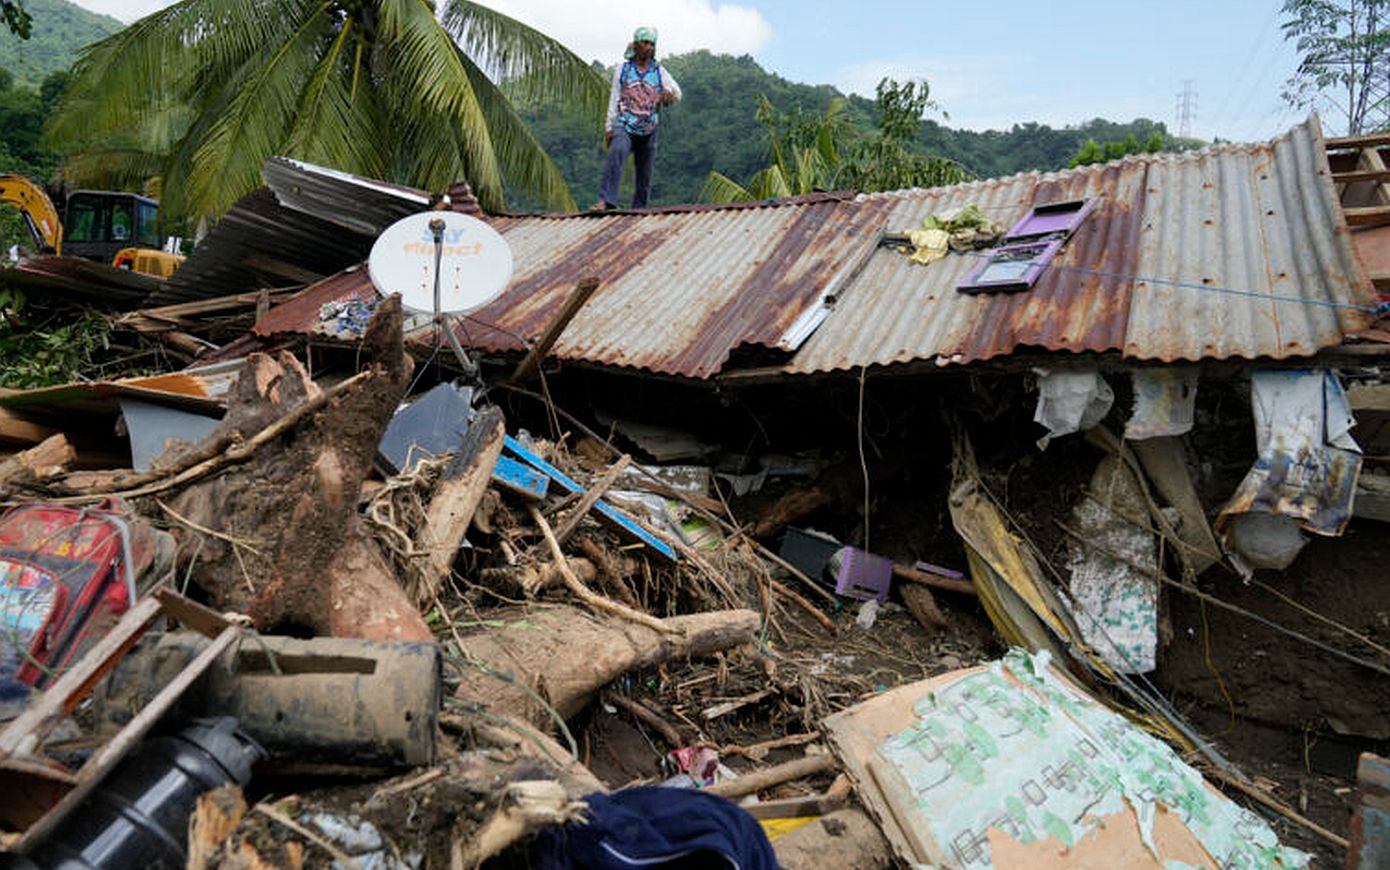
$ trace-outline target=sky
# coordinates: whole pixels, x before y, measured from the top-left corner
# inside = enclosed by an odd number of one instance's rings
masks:
[[[616,61],[636,25],[654,25],[659,29],[658,56],[698,49],[754,57],[763,67],[792,81],[829,85],[871,97],[880,77],[926,79],[942,113],[928,114],[947,126],[977,130],[1004,129],[1029,120],[1061,128],[1097,117],[1123,123],[1139,117],[1165,122],[1172,133],[1181,133],[1180,95],[1189,93],[1191,136],[1249,142],[1278,135],[1307,115],[1280,100],[1281,86],[1295,68],[1297,55],[1280,30],[1282,0],[1163,0],[1159,2],[1049,3],[996,0],[975,3],[891,2],[884,0],[598,0],[487,0],[486,4],[554,36],[586,60]],[[75,0],[79,5],[129,22],[166,4],[160,0]],[[1322,120],[1329,135],[1345,132],[1339,119],[1327,114]]]

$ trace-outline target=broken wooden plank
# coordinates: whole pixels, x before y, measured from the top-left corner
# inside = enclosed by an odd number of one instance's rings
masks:
[[[573,510],[555,531],[556,540],[563,544],[598,501],[608,490],[616,479],[630,463],[630,455],[624,454],[614,463],[607,470],[583,495]]]
[[[76,459],[76,452],[61,432],[50,436],[32,448],[22,451],[0,463],[0,485],[15,482],[36,482],[55,475]]]
[[[587,277],[580,280],[565,304],[548,326],[541,339],[532,347],[508,381],[513,384],[522,384],[531,378],[539,367],[541,362],[572,319],[593,294],[599,285],[598,278]]]
[[[120,732],[94,753],[77,773],[78,785],[41,819],[28,828],[15,847],[20,852],[27,851],[49,834],[101,781],[140,741],[154,724],[168,711],[179,698],[240,636],[240,629],[233,626],[226,629],[172,680],[122,728]]]
[[[630,517],[600,499],[592,509],[609,522],[613,528],[644,544],[671,562],[677,561],[674,549],[668,544],[642,527]],[[586,489],[527,448],[509,434],[503,445],[528,464],[545,474],[567,492],[583,493]]]
[[[32,700],[23,712],[0,732],[0,759],[20,754],[22,749],[35,747],[42,742],[50,730],[75,709],[97,683],[135,643],[161,610],[160,601],[147,597],[138,602],[121,617],[113,628],[74,665],[66,671],[46,690]]]
[[[254,291],[134,311],[124,314],[116,320],[116,324],[139,332],[162,331],[173,325],[181,324],[204,315],[257,306],[263,297],[275,304],[291,297],[298,290],[284,289],[274,290],[264,289]]]
[[[423,605],[431,601],[451,569],[477,507],[490,481],[493,468],[501,452],[505,430],[500,408],[488,407],[479,412],[460,440],[459,447],[443,470],[427,507],[424,526],[416,531],[416,546],[428,552],[425,582],[427,588],[413,590],[415,603]]]
[[[945,590],[975,596],[977,592],[973,583],[967,580],[958,579],[900,564],[895,563],[892,568],[894,576],[910,582]]]

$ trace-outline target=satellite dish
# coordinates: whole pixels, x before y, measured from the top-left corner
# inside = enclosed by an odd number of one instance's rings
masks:
[[[394,223],[381,233],[374,244],[368,262],[369,276],[381,294],[401,293],[403,307],[414,311],[438,314],[468,312],[481,307],[499,296],[510,280],[513,272],[513,259],[507,241],[487,223],[467,215],[448,211],[430,211],[410,215]],[[435,266],[437,254],[439,258],[438,300],[436,296]]]

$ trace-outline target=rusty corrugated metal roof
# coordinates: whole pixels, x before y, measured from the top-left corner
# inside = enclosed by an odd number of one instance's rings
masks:
[[[492,221],[511,246],[517,272],[503,296],[459,323],[461,341],[489,351],[522,350],[519,337],[538,337],[583,276],[596,276],[602,283],[552,348],[552,356],[700,378],[716,374],[734,350],[743,344],[794,350],[793,326],[827,294],[833,294],[876,245],[886,205],[854,203],[832,195],[808,201],[747,207],[558,218],[509,217]]]
[[[943,188],[863,195],[851,200],[836,194],[751,206],[563,216],[503,216],[490,219],[512,246],[517,273],[502,297],[457,324],[462,343],[491,352],[519,351],[542,332],[581,278],[592,274],[603,282],[551,349],[556,358],[705,379],[726,370],[732,353],[744,345],[781,350],[787,373],[810,373],[923,360],[969,363],[1025,350],[1116,352],[1141,361],[1307,356],[1364,326],[1372,298],[1329,179],[1320,130],[1314,117],[1273,142],[1129,158],[1109,164],[1047,174],[1034,173]],[[1016,294],[963,295],[954,289],[979,260],[956,254],[924,268],[879,243],[883,233],[913,229],[927,216],[972,203],[1007,228],[1036,205],[1092,197],[1099,204],[1031,290]],[[287,315],[258,325],[257,332],[310,331],[314,324]],[[339,287],[361,290],[359,276]]]
[[[1272,142],[1129,158],[1101,166],[1047,174],[1033,173],[934,190],[865,195],[860,202],[891,202],[890,230],[916,228],[926,216],[973,203],[1007,228],[1038,204],[1092,197],[1100,203],[1030,292],[969,296],[953,289],[979,260],[959,254],[923,268],[893,250],[879,249],[844,293],[837,307],[795,357],[787,371],[805,373],[927,359],[962,362],[990,359],[1026,347],[1058,351],[1119,351],[1129,358],[1158,361],[1301,356],[1341,342],[1345,334],[1363,326],[1368,316],[1351,307],[1373,304],[1369,285],[1350,246],[1348,231],[1329,179],[1321,132],[1314,118]]]

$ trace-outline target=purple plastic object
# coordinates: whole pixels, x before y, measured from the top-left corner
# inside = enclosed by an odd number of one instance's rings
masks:
[[[914,567],[921,571],[925,571],[949,578],[964,580],[966,575],[960,571],[919,560],[914,563]]]
[[[1005,235],[1004,242],[1009,242],[1030,240],[1057,233],[1068,235],[1075,231],[1096,206],[1096,200],[1090,199],[1046,204],[1035,207]]]
[[[892,560],[849,546],[843,548],[839,571],[837,577],[836,594],[861,600],[877,599],[881,605],[886,601],[892,578]]]

